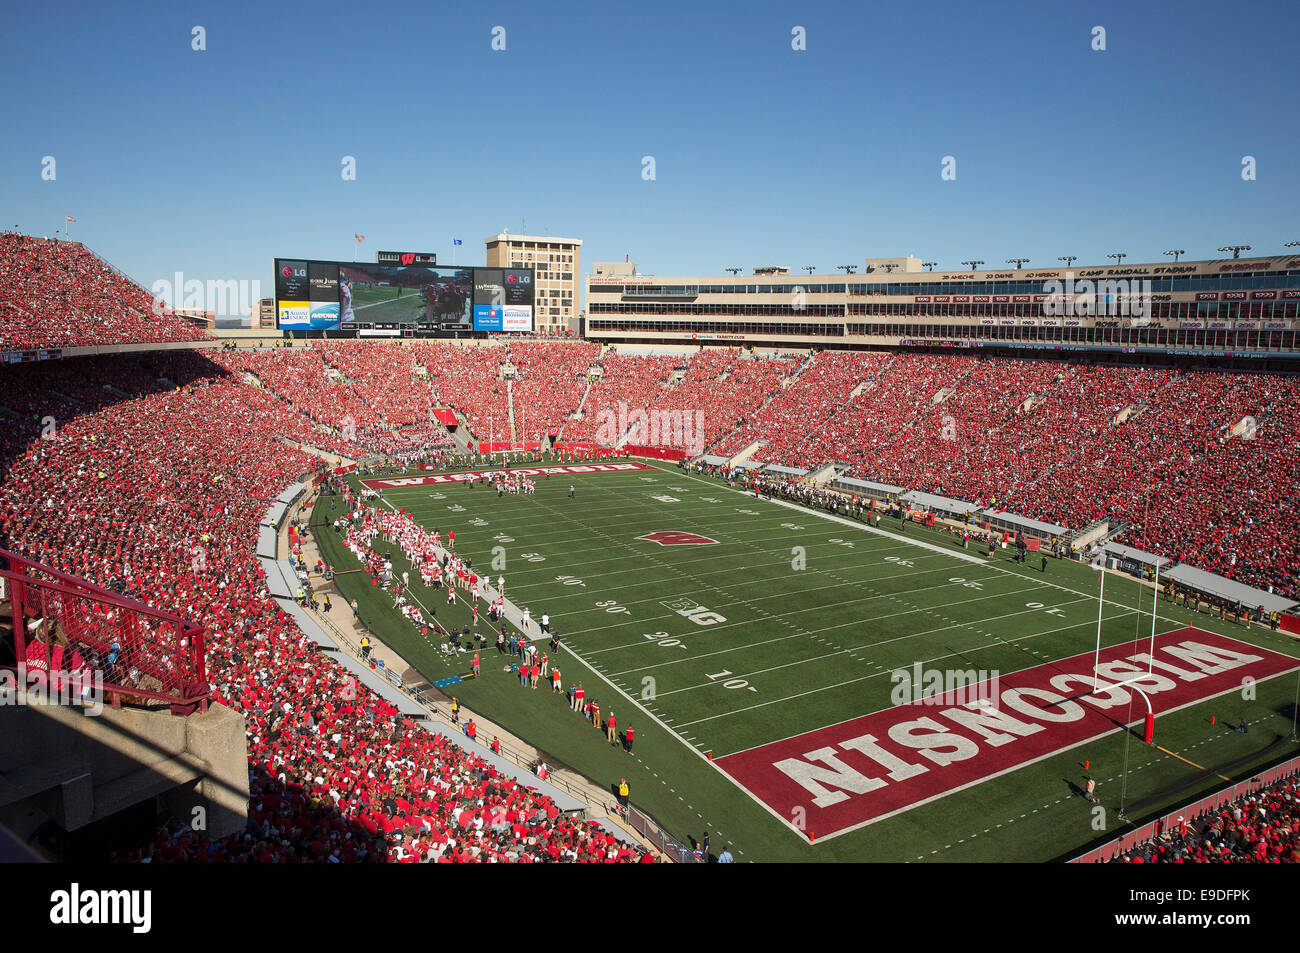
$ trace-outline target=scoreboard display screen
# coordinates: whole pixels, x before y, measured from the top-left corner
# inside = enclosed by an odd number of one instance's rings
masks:
[[[280,330],[355,331],[362,336],[396,336],[400,334],[431,334],[443,331],[529,332],[534,329],[535,282],[533,269],[442,266],[415,261],[407,264],[318,261],[276,258],[275,263],[276,308]]]

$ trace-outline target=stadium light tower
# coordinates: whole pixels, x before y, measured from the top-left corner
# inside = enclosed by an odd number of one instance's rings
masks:
[[[1078,256],[1068,255],[1070,256],[1059,256],[1057,260],[1061,261],[1066,263],[1066,269],[1072,267],[1072,263],[1078,259]]]
[[[932,271],[933,267],[937,265],[937,262],[931,261],[923,262],[922,265],[927,268],[927,271]]]
[[[1121,253],[1108,253],[1107,256],[1116,260],[1118,265],[1122,265],[1122,260],[1126,257],[1128,257],[1126,253],[1119,252]]]
[[[1300,247],[1300,241],[1293,241],[1284,243],[1284,247],[1291,248],[1296,247]]]
[[[815,266],[803,266],[803,270],[805,270],[810,276],[815,270]]]
[[[887,274],[891,274],[899,265],[896,263],[885,263],[883,267],[885,268]]]
[[[1176,264],[1179,260],[1179,256],[1186,253],[1186,250],[1177,249],[1175,250],[1167,250],[1162,253],[1167,256],[1173,256]]]
[[[1022,269],[1024,264],[1028,262],[1031,259],[1025,258],[1006,259],[1006,263],[1016,265],[1018,269]]]
[[[1252,246],[1246,245],[1230,245],[1221,247],[1218,250],[1222,252],[1226,252],[1231,251],[1234,259],[1239,258],[1241,251],[1250,251]]]
[[[970,265],[972,272],[976,270],[977,266],[985,264],[985,262],[978,260],[962,261],[961,263],[964,265]]]
[[[729,267],[724,269],[724,270],[729,272],[735,275],[739,274],[743,269],[738,267]]]
[[[852,274],[856,273],[856,265],[840,265],[835,267],[840,270],[843,270],[846,274]]]

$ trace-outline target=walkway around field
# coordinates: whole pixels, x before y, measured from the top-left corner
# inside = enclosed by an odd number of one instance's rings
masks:
[[[546,780],[586,803],[590,819],[613,825],[661,859],[667,859],[655,843],[626,824],[613,810],[615,805],[608,790],[570,768],[558,766],[540,749],[492,721],[462,705],[460,709],[460,725],[473,718],[478,728],[477,742],[488,745],[493,737],[500,741],[502,756],[530,770],[540,760],[551,769]],[[314,589],[321,595],[329,594],[331,600],[330,611],[319,608],[312,613],[349,652],[362,659],[360,640],[363,636],[369,638],[371,650],[369,659],[373,668],[382,667],[400,674],[405,684],[419,680],[431,684],[415,700],[436,718],[450,725],[450,700],[435,705],[427,699],[429,692],[440,692],[429,677],[412,666],[373,632],[366,628],[352,612],[349,601],[333,581],[327,582],[312,570]],[[288,553],[288,529],[296,515],[303,515],[302,554],[310,568],[318,560],[325,561],[309,524],[309,509],[320,497],[310,489],[285,515],[279,530],[279,546]]]

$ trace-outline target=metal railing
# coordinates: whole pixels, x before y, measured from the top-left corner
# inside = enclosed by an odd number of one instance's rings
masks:
[[[707,860],[692,847],[683,844],[674,839],[650,816],[629,803],[625,812],[621,811],[629,826],[652,844],[662,853],[674,862],[683,863],[703,863]]]
[[[0,550],[0,599],[10,603],[13,634],[14,668],[23,667],[29,677],[44,678],[53,686],[92,677],[113,703],[157,701],[169,703],[176,714],[205,709],[209,694],[204,657],[205,630],[201,625],[58,571],[11,552]]]

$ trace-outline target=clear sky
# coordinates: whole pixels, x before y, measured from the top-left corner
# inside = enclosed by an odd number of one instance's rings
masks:
[[[1277,2],[768,3],[248,3],[237,1],[101,4],[9,4],[0,27],[0,226],[49,235],[72,214],[71,234],[148,287],[158,278],[259,279],[270,296],[274,256],[351,259],[354,233],[364,233],[363,260],[379,249],[430,251],[463,264],[484,263],[483,238],[504,229],[584,239],[583,263],[632,257],[647,274],[715,275],[728,266],[816,265],[820,273],[870,257],[914,254],[953,269],[972,257],[997,266],[1013,255],[1046,266],[1065,253],[1093,265],[1115,250],[1145,262],[1181,247],[1193,258],[1218,257],[1218,246],[1243,242],[1266,254],[1300,237],[1296,50],[1300,4]],[[355,156],[356,180],[341,177],[343,156]],[[941,179],[943,156],[956,159],[956,179]],[[806,50],[792,50],[793,28],[806,30]],[[1092,50],[1095,26],[1105,27],[1105,51]],[[194,51],[193,27],[204,27],[206,50]],[[1244,156],[1254,156],[1255,179],[1242,180]],[[45,156],[55,157],[55,179],[41,178]],[[491,48],[497,26],[505,28],[505,51]],[[654,180],[643,179],[644,156],[654,157]]]

